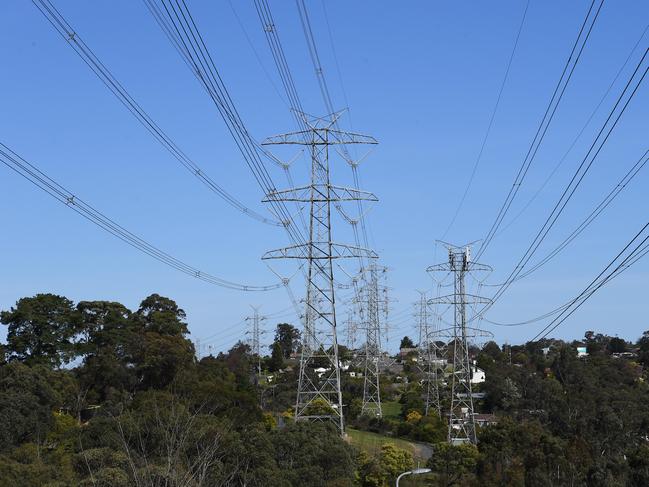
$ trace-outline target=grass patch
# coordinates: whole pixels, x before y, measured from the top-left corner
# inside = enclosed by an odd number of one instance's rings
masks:
[[[396,401],[381,401],[381,405],[383,416],[386,418],[399,418],[401,411],[401,404]]]
[[[379,452],[382,445],[387,443],[392,444],[411,453],[415,462],[425,463],[431,455],[431,448],[427,445],[416,443],[401,439],[389,437],[375,433],[347,428],[348,441],[353,445],[360,449],[372,454]]]

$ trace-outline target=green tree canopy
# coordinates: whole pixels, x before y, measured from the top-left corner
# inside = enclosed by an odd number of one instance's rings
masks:
[[[277,325],[274,340],[281,348],[284,358],[289,359],[292,353],[298,350],[300,342],[300,331],[292,325],[287,323],[281,323]]]
[[[400,349],[409,348],[413,348],[415,347],[414,343],[411,338],[407,337],[409,336],[404,336],[401,341],[400,344]]]
[[[70,362],[76,357],[78,352],[77,337],[79,330],[79,318],[71,301],[65,297],[52,294],[38,294],[33,297],[20,299],[11,310],[0,313],[0,322],[8,326],[6,353],[9,359],[19,360],[29,364],[42,364],[52,367],[59,367]]]

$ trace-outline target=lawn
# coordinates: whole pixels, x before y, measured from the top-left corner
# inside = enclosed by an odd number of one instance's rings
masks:
[[[401,404],[396,401],[382,401],[381,403],[382,413],[385,418],[396,418],[400,416],[401,410]]]
[[[428,445],[416,443],[401,439],[389,437],[375,433],[347,428],[348,441],[353,445],[369,453],[373,453],[378,452],[383,444],[388,443],[392,444],[411,453],[416,463],[419,462],[422,466],[427,461],[431,454],[431,449]]]

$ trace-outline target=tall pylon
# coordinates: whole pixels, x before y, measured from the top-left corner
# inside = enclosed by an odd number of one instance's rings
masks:
[[[420,291],[420,300],[416,303],[417,311],[415,315],[417,319],[419,335],[418,350],[418,366],[423,376],[423,380],[425,404],[425,416],[429,415],[430,412],[435,411],[441,419],[441,406],[439,388],[440,382],[439,373],[439,348],[436,342],[434,326],[430,321],[430,317],[427,298],[425,292]]]
[[[257,362],[256,373],[256,381],[259,382],[261,375],[261,335],[263,332],[261,329],[261,322],[267,319],[265,316],[261,316],[259,312],[259,307],[251,306],[254,315],[245,318],[245,320],[251,324],[250,330],[246,332],[250,337],[249,341],[252,355],[256,357]]]
[[[471,261],[470,246],[457,247],[447,244],[448,254],[448,262],[429,267],[427,272],[439,272],[452,273],[454,277],[453,294],[430,299],[427,304],[446,304],[454,306],[453,341],[453,367],[451,383],[451,402],[449,416],[448,441],[453,444],[477,443],[474,413],[474,409],[471,379],[471,364],[469,354],[468,336],[470,332],[467,319],[467,304],[489,303],[489,299],[466,293],[466,275],[471,272],[480,271],[490,272],[492,269],[488,266]]]
[[[282,201],[308,202],[310,210],[308,241],[265,253],[262,259],[303,259],[307,260],[305,313],[295,414],[295,420],[333,421],[344,435],[343,403],[340,382],[340,365],[338,357],[338,345],[333,260],[341,258],[377,258],[373,251],[359,247],[333,243],[332,235],[331,204],[340,202],[365,200],[378,201],[373,194],[355,189],[331,185],[330,179],[329,146],[334,145],[361,144],[377,144],[373,137],[338,130],[334,126],[342,112],[338,112],[323,118],[312,117],[300,114],[308,129],[272,137],[265,140],[264,145],[295,144],[309,146],[311,159],[311,183],[306,186],[271,192],[266,197],[265,202]],[[315,368],[326,364],[326,371],[320,374],[315,373]]]

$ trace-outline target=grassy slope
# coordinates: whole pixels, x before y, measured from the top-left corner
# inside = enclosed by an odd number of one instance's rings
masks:
[[[411,453],[415,461],[424,464],[430,456],[430,449],[424,445],[411,442],[403,439],[393,438],[370,432],[347,428],[347,432],[350,443],[355,446],[370,453],[378,452],[383,444],[388,443],[392,444]]]
[[[399,417],[401,410],[401,404],[396,401],[382,401],[381,404],[383,415],[386,418],[395,418]]]

